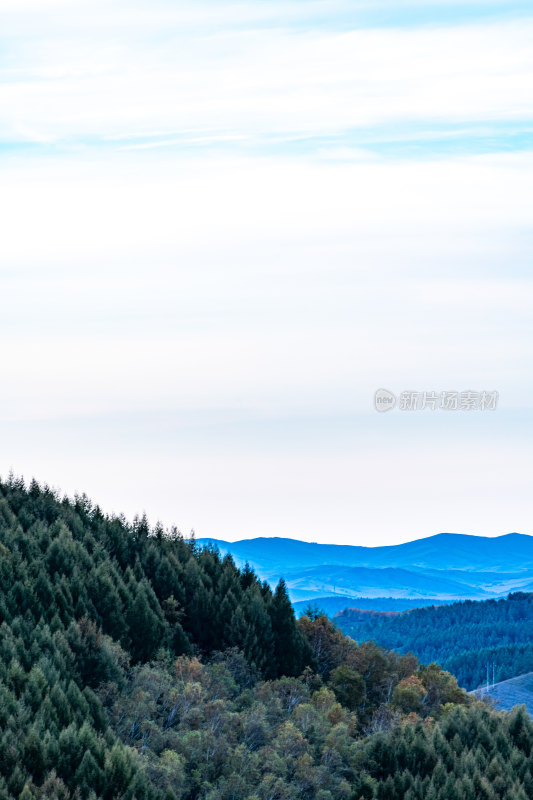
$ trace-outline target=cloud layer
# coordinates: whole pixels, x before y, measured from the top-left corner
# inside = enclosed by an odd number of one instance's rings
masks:
[[[0,81],[1,226],[0,313],[3,382],[0,397],[0,473],[13,469],[51,481],[67,491],[88,491],[107,508],[132,514],[142,510],[205,536],[281,535],[341,542],[386,543],[448,530],[496,535],[514,529],[530,533],[531,502],[527,479],[531,443],[533,295],[530,266],[533,159],[530,147],[533,19],[519,15],[520,3],[250,3],[232,4],[3,2]],[[381,385],[393,390],[498,389],[501,409],[491,414],[374,413],[372,394]]]

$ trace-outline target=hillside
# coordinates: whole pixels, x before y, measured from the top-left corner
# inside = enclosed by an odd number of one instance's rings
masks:
[[[357,609],[340,611],[333,618],[343,632],[359,641],[372,639],[384,647],[403,653],[412,652],[424,662],[436,661],[457,676],[460,685],[470,690],[484,684],[487,662],[496,665],[496,679],[500,681],[529,671],[533,665],[533,594],[515,593],[504,599],[480,602],[472,601],[410,610],[392,617],[384,614],[371,614]]]
[[[378,597],[374,598],[354,597],[338,594],[329,596],[321,597],[310,600],[293,602],[293,607],[297,615],[302,614],[309,605],[323,610],[328,616],[333,617],[337,612],[345,610],[347,606],[365,610],[386,611],[405,611],[413,608],[431,606],[435,601],[430,598],[408,599],[402,598]],[[442,600],[442,604],[449,604],[456,601],[448,600]]]
[[[280,577],[284,578],[292,600],[307,599],[310,594],[315,597],[328,592],[336,591],[346,594],[353,594],[369,598],[387,595],[393,598],[413,598],[430,597],[445,600],[451,600],[459,597],[478,598],[491,596],[484,589],[451,579],[446,572],[438,575],[387,567],[376,569],[370,569],[363,567],[353,567],[322,565],[302,570],[286,569]]]
[[[414,599],[427,596],[433,603],[453,599],[482,599],[506,596],[510,591],[529,590],[533,584],[533,537],[515,533],[493,538],[443,533],[428,538],[393,546],[371,547],[320,544],[274,538],[259,538],[230,543],[214,539],[200,539],[198,543],[213,545],[223,554],[231,554],[240,566],[248,564],[273,587],[283,576],[293,602],[309,600],[336,593],[348,596],[407,598]]]
[[[514,707],[518,705],[524,705],[529,714],[533,716],[533,671],[526,674],[518,676],[514,678],[491,685],[487,688],[483,687],[475,693],[476,697],[483,698],[491,698],[494,702],[497,708],[509,711]]]
[[[533,724],[520,710],[504,717],[477,703],[458,687],[455,677],[435,664],[420,665],[415,657],[347,639],[324,615],[310,613],[297,622],[283,582],[273,591],[249,569],[239,570],[231,560],[159,527],[151,528],[145,520],[106,516],[84,496],[63,500],[47,487],[13,478],[0,483],[0,800],[295,800],[403,800],[484,797],[499,800],[525,800],[533,787],[529,756],[533,743]],[[489,796],[487,779],[498,788]]]

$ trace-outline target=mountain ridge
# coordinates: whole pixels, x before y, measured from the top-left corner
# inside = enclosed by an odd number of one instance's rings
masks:
[[[199,546],[214,546],[224,554],[229,553],[240,566],[248,563],[262,579],[273,585],[281,576],[286,580],[293,602],[336,593],[337,586],[346,594],[373,597],[386,595],[399,598],[429,596],[432,600],[498,597],[515,590],[530,588],[533,584],[533,536],[512,532],[495,537],[444,532],[396,545],[374,546],[327,544],[277,537],[260,537],[229,542],[221,539],[197,539]],[[396,573],[397,582],[390,583],[390,569],[403,570],[409,575]],[[364,574],[360,570],[374,571]]]

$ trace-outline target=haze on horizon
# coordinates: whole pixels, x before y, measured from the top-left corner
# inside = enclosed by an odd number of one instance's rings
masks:
[[[218,3],[159,0],[4,0],[0,12],[0,220],[0,329],[2,376],[0,399],[0,473],[33,476],[69,494],[85,492],[107,512],[140,513],[200,536],[226,540],[278,536],[321,542],[372,545],[394,544],[447,531],[488,536],[532,532],[533,284],[531,265],[533,190],[533,107],[523,101],[533,81],[533,16],[526,2],[380,0]],[[499,391],[495,411],[374,411],[374,392],[381,387],[393,391]]]
[[[462,537],[466,537],[470,539],[481,539],[488,538],[474,534],[463,534],[455,532],[440,532],[426,537],[422,537],[415,539],[409,539],[402,542],[398,541],[390,545],[384,545],[370,544],[361,546],[368,548],[394,547],[398,545],[414,542],[426,541],[432,539]],[[294,537],[248,537],[247,539],[239,541],[256,541],[259,539],[280,539],[283,541],[297,541],[303,544],[323,544],[322,542],[308,540],[298,539]],[[497,535],[489,538],[496,539],[507,539],[511,536],[511,540],[522,537],[531,537],[533,534],[522,534],[516,531]],[[201,544],[212,542],[213,544],[222,541],[216,537],[209,537],[209,539],[203,539],[195,535],[195,539]],[[337,545],[337,543],[328,541],[323,543],[328,544]],[[356,542],[348,545],[359,546]],[[236,540],[228,540],[229,543]],[[185,538],[191,538],[186,536]]]

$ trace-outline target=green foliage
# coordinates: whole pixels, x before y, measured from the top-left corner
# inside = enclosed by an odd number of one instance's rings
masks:
[[[495,680],[502,681],[530,671],[533,660],[533,594],[516,592],[503,600],[471,601],[414,609],[400,613],[380,613],[348,609],[335,615],[334,621],[344,633],[359,641],[372,639],[382,646],[403,653],[413,652],[423,663],[437,662],[457,677],[459,685],[470,691],[486,683],[486,664],[495,664]],[[490,668],[490,680],[494,676]]]
[[[342,664],[333,670],[330,677],[329,684],[333,690],[337,698],[342,705],[353,710],[357,709],[362,704],[366,691],[365,682],[362,675],[356,670],[346,664]]]
[[[533,733],[530,719],[522,709],[502,716],[469,700],[452,675],[433,663],[420,667],[416,658],[346,638],[317,608],[296,622],[283,580],[273,593],[248,567],[239,572],[231,558],[184,540],[177,531],[152,530],[144,517],[129,525],[123,518],[107,517],[84,496],[69,501],[33,481],[28,489],[19,478],[0,483],[0,800],[357,800],[361,798],[440,800],[477,798],[503,800],[533,798],[533,781],[530,764]]]
[[[412,674],[394,687],[395,704],[402,703],[406,717],[383,704],[373,716],[372,735],[361,735],[356,714],[341,704],[332,688],[344,689],[345,670],[338,667],[330,674],[330,685],[312,689],[306,679],[285,678],[257,683],[242,691],[234,680],[227,665],[219,660],[206,664],[183,656],[173,665],[140,665],[134,668],[122,693],[108,700],[109,716],[123,743],[135,751],[155,786],[168,797],[183,798],[289,798],[309,800],[350,800],[356,798],[447,800],[451,797],[476,800],[510,800],[533,797],[530,755],[533,744],[533,724],[522,708],[510,714],[497,714],[481,703],[441,706],[437,717],[417,718],[408,704],[411,694],[419,704],[431,684],[441,682],[442,692],[451,679],[443,671],[430,666],[424,675],[429,686]]]

